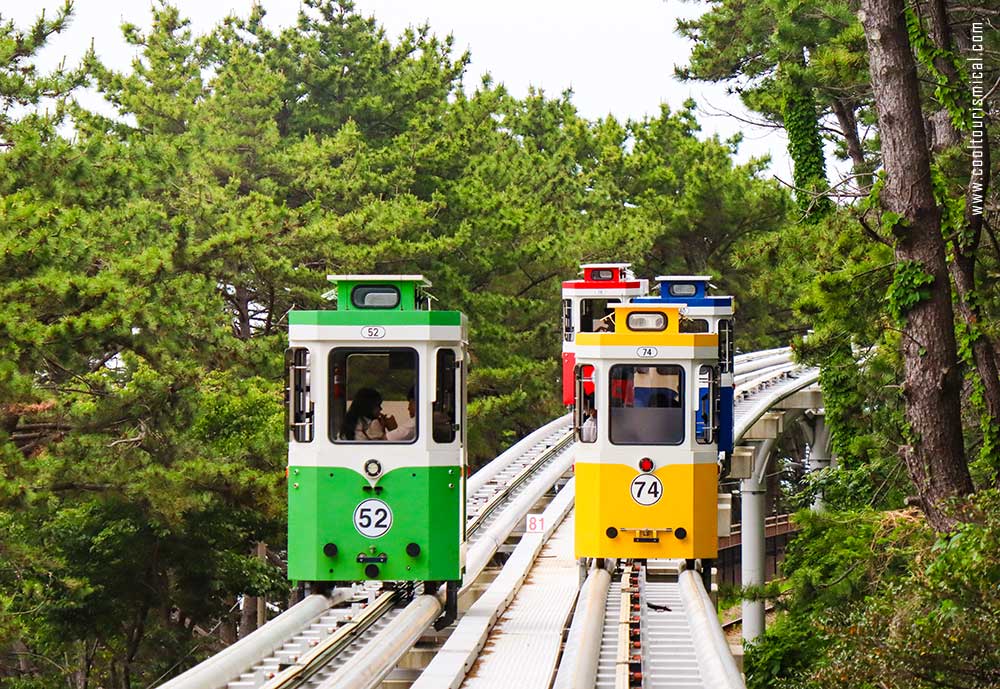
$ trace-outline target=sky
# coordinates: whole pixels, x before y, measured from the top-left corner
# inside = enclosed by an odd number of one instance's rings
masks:
[[[508,0],[488,3],[481,0],[356,0],[356,6],[364,15],[374,15],[392,40],[407,27],[428,23],[437,36],[454,35],[456,52],[470,51],[472,61],[464,81],[470,90],[479,83],[481,74],[488,72],[515,96],[524,96],[530,84],[553,97],[572,88],[574,104],[582,115],[593,120],[611,114],[620,120],[658,114],[662,102],[676,110],[690,96],[699,103],[698,119],[704,132],[726,138],[738,132],[745,136],[737,159],[742,162],[753,156],[772,155],[771,173],[785,181],[792,180],[783,132],[756,127],[722,114],[729,111],[748,121],[755,119],[723,85],[680,82],[673,77],[674,66],[686,64],[691,45],[673,31],[678,17],[695,17],[706,9],[700,0],[624,0],[618,4],[592,0]],[[75,64],[91,43],[105,63],[117,69],[126,69],[134,54],[121,36],[122,21],[149,27],[151,0],[74,0],[75,15],[68,30],[53,39],[38,63],[49,69],[65,58],[68,65]],[[248,15],[253,0],[172,0],[183,15],[191,20],[194,33],[206,33],[227,14]],[[25,29],[43,8],[53,14],[62,0],[33,0],[19,4],[1,0],[0,15]],[[297,0],[263,0],[267,24],[273,28],[294,24],[299,6]]]

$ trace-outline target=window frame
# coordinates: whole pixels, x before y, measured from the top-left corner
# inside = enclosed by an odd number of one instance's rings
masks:
[[[367,283],[355,285],[351,290],[350,300],[353,307],[360,310],[394,310],[400,307],[402,299],[401,292],[398,286],[390,283],[382,284],[373,284]],[[360,290],[373,290],[375,289],[384,289],[391,290],[395,295],[396,299],[394,304],[390,306],[371,306],[359,303],[356,296]]]
[[[457,441],[460,445],[463,441],[464,426],[460,412],[464,368],[464,356],[453,347],[442,346],[436,348],[433,356],[434,370],[433,377],[434,385],[433,389],[430,439],[435,445],[452,446]],[[440,378],[440,357],[442,353],[449,353],[453,359],[452,378],[450,388],[453,399],[451,422],[451,438],[446,441],[438,440],[435,433],[434,422],[435,407],[439,401],[439,396],[443,387]]]
[[[614,364],[608,369],[607,378],[609,387],[607,401],[608,406],[607,423],[608,427],[607,438],[612,445],[621,446],[667,446],[671,447],[684,445],[686,440],[687,423],[686,386],[686,372],[682,364],[676,363],[663,363],[654,366],[658,368],[668,368],[677,369],[679,376],[678,387],[679,407],[681,423],[680,436],[675,442],[615,442],[614,437],[615,426],[613,409],[628,409],[645,408],[636,406],[626,407],[621,405],[615,406],[613,402],[614,387],[612,383],[615,371],[623,367],[629,367],[633,369],[632,379],[634,388],[635,369],[649,367],[649,363],[629,363],[623,362]]]
[[[698,369],[698,400],[698,404],[695,408],[695,415],[701,414],[701,378],[707,368],[708,382],[708,399],[707,418],[703,417],[702,422],[703,433],[699,434],[697,430],[697,417],[695,427],[696,444],[707,445],[717,444],[719,432],[720,388],[720,375],[718,367],[708,364],[701,364]]]
[[[296,346],[285,349],[286,384],[285,391],[285,422],[287,441],[297,443],[311,443],[315,438],[315,403],[312,397],[312,354],[308,347]],[[304,354],[301,361],[296,361],[299,354]],[[303,421],[297,420],[301,416]]]
[[[563,336],[564,342],[572,342],[574,338],[575,329],[573,321],[573,308],[571,299],[562,299],[562,316]]]
[[[626,318],[626,328],[631,331],[636,332],[661,332],[666,330],[669,325],[669,318],[666,313],[659,311],[635,311],[629,313]],[[660,316],[663,320],[662,327],[654,328],[637,328],[632,325],[632,320],[633,316]]]
[[[377,347],[369,347],[350,345],[331,348],[327,356],[329,385],[327,396],[330,415],[327,425],[329,441],[334,444],[351,446],[358,445],[413,445],[420,439],[420,353],[414,347],[385,345]],[[347,410],[346,393],[349,382],[349,369],[346,361],[351,354],[390,354],[401,351],[411,352],[415,358],[413,371],[415,379],[413,383],[415,397],[416,413],[414,417],[415,432],[413,438],[406,440],[398,440],[380,439],[376,440],[362,439],[349,440],[338,437],[339,428],[335,427],[333,378],[335,367],[335,355],[339,352],[346,352],[343,370],[345,395],[345,415]]]
[[[615,312],[614,306],[620,305],[621,301],[611,296],[606,297],[588,297],[580,299],[580,333],[600,333],[605,332],[612,333],[616,331]],[[593,318],[595,311],[594,306],[594,302],[603,302],[603,310],[607,313],[598,319]],[[603,331],[594,329],[593,321],[596,321],[606,321],[607,329]]]
[[[597,442],[596,432],[593,440],[584,440],[582,436],[582,427],[586,420],[583,415],[585,410],[584,403],[589,397],[595,409],[597,400],[596,377],[596,368],[591,364],[577,364],[574,371],[575,399],[574,418],[574,436],[578,442],[592,444]],[[585,382],[591,382],[595,387],[594,392],[589,394],[584,391]],[[584,377],[584,367],[591,367],[590,379]]]

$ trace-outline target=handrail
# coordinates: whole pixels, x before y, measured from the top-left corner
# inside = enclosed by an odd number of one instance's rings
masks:
[[[253,664],[282,646],[285,641],[335,605],[348,599],[351,594],[350,589],[336,589],[329,598],[321,595],[310,595],[252,633],[182,674],[163,684],[159,689],[217,689],[224,686]]]
[[[545,543],[560,525],[573,506],[575,494],[575,479],[571,479],[547,507],[543,514],[545,528],[544,533],[529,533],[524,535],[497,577],[475,603],[469,609],[438,653],[412,685],[410,689],[433,689],[437,687],[458,686],[486,641],[490,632],[504,610],[510,605],[534,564]]]
[[[565,645],[562,658],[553,685],[553,689],[575,689],[579,687],[593,687],[595,683],[606,612],[607,597],[611,582],[610,572],[604,568],[592,567],[579,593],[577,604]]]
[[[679,590],[686,610],[698,664],[705,686],[715,689],[745,689],[745,685],[724,637],[714,606],[706,593],[700,575],[690,570],[683,570],[678,577]]]
[[[479,528],[482,524],[512,492],[526,481],[537,469],[540,465],[548,461],[548,457],[570,444],[573,440],[573,433],[567,433],[550,447],[513,479],[501,490],[494,494],[486,504],[482,506],[477,514],[467,525],[466,532],[471,533]]]
[[[524,437],[473,474],[466,481],[466,495],[472,495],[480,490],[484,484],[490,480],[525,452],[530,447],[552,433],[561,425],[569,422],[572,414],[564,414]]]
[[[286,669],[263,685],[260,689],[293,689],[309,679],[356,637],[365,631],[394,605],[397,597],[397,591],[387,591],[381,595],[359,615],[348,623],[340,627],[336,632],[305,654],[292,666]]]
[[[750,427],[766,413],[769,409],[782,400],[800,390],[812,384],[818,380],[819,374],[819,368],[804,369],[797,377],[790,376],[785,378],[781,384],[775,386],[768,394],[762,395],[757,399],[751,400],[746,409],[740,409],[739,417],[734,426],[734,441],[738,442]]]

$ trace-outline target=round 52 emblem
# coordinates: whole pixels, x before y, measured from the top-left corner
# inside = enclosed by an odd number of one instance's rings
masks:
[[[381,537],[391,528],[393,517],[390,507],[382,501],[377,499],[366,499],[359,504],[354,512],[353,519],[354,525],[358,532],[366,537],[373,538]]]
[[[645,506],[649,506],[655,504],[661,497],[663,493],[663,486],[659,478],[650,474],[642,474],[633,479],[630,487],[630,491],[632,499],[639,504]]]
[[[381,326],[366,326],[361,328],[361,336],[365,339],[381,339],[385,337],[386,329]]]

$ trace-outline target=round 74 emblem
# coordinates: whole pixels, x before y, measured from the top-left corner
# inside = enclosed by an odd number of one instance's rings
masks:
[[[638,476],[631,482],[630,493],[633,500],[637,503],[644,506],[649,506],[655,504],[661,497],[663,493],[663,485],[659,478],[650,474],[643,474]]]

